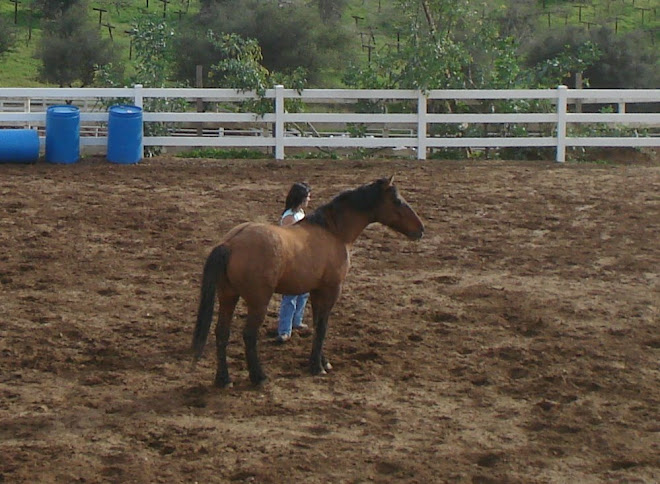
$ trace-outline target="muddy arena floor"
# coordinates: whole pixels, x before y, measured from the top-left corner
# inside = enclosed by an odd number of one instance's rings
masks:
[[[660,481],[660,163],[657,159],[559,165],[551,162],[457,162],[389,160],[337,161],[229,161],[158,158],[120,167],[93,156],[70,166],[0,164],[0,483],[213,483],[236,482],[275,483],[444,482],[467,483],[654,483]],[[228,229],[247,220],[277,222],[290,183],[306,179],[313,187],[310,210],[345,190],[389,174],[426,224],[425,238],[415,243],[377,224],[368,227],[353,247],[352,267],[330,321],[325,350],[335,369],[328,376],[311,377],[307,368],[312,336],[296,333],[285,346],[274,343],[279,296],[273,298],[261,333],[260,354],[270,381],[254,389],[248,379],[240,331],[246,310],[238,305],[228,360],[235,387],[223,390],[213,387],[215,360],[213,331],[199,367],[191,371],[190,347],[204,259]]]

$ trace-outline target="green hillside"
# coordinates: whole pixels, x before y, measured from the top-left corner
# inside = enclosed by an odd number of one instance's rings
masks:
[[[650,43],[660,44],[660,21],[657,17],[657,0],[594,0],[588,3],[554,0],[541,0],[536,7],[514,14],[529,16],[540,32],[563,28],[567,25],[575,25],[588,30],[606,25],[620,33],[636,30],[642,31]],[[174,23],[181,17],[197,12],[199,8],[199,0],[171,0],[167,3],[155,0],[97,0],[91,3],[89,14],[91,18],[98,22],[102,35],[112,39],[119,47],[121,54],[128,60],[130,49],[130,37],[125,31],[130,28],[133,19],[146,13],[165,16]],[[380,49],[395,47],[397,43],[397,20],[401,14],[400,5],[394,0],[350,0],[342,19],[346,26],[354,35],[354,47],[361,57],[367,60],[370,55]],[[0,17],[16,25],[19,41],[14,51],[0,58],[0,86],[42,86],[37,80],[39,61],[33,57],[40,36],[39,19],[32,16],[26,7],[27,1],[19,2],[17,12],[12,1],[2,1],[0,5]],[[514,10],[504,6],[503,0],[490,0],[481,7],[483,16],[498,17],[511,14]],[[335,82],[336,74],[328,73],[330,85]]]
[[[155,0],[95,0],[91,5],[89,16],[98,23],[102,35],[117,44],[125,59],[129,60],[130,50],[130,37],[126,30],[130,29],[133,19],[145,14],[162,15],[174,23],[182,16],[199,12],[199,0],[171,0],[167,3]],[[18,31],[18,44],[14,51],[0,58],[0,87],[16,86],[35,87],[45,85],[36,80],[39,66],[39,61],[33,57],[41,32],[39,25],[39,18],[32,16],[27,8],[23,8],[22,3],[18,3],[18,12],[13,3],[5,1],[0,4],[0,16],[15,24]]]

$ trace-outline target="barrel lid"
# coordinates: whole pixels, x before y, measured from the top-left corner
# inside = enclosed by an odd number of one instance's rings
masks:
[[[51,114],[64,116],[71,115],[76,115],[79,113],[79,109],[77,106],[69,105],[54,105],[48,107],[47,111]]]
[[[134,105],[114,105],[109,108],[109,111],[113,114],[122,116],[122,115],[126,116],[130,116],[139,115],[142,113],[142,108]]]

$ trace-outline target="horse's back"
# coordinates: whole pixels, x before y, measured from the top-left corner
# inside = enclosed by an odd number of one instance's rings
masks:
[[[278,262],[281,258],[282,248],[281,238],[277,232],[278,226],[261,223],[247,222],[233,228],[226,236],[222,244],[230,249],[231,253],[229,268],[233,273],[258,273],[267,280],[277,280]]]

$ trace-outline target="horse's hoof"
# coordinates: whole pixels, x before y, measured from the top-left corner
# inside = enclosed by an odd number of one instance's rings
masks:
[[[251,378],[251,380],[252,384],[256,387],[261,387],[265,385],[269,379],[264,375],[257,378]]]
[[[313,376],[322,375],[326,375],[327,373],[324,367],[316,367],[316,366],[311,368],[311,373]]]
[[[215,386],[219,388],[232,388],[233,386],[233,382],[229,380],[229,381],[216,380],[214,383]]]
[[[333,367],[329,361],[326,361],[323,366],[325,370],[330,371],[334,368]]]

